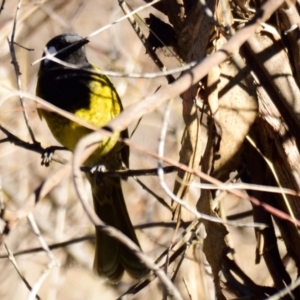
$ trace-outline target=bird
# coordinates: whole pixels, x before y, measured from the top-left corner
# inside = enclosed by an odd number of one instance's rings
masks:
[[[36,95],[46,101],[68,112],[98,128],[102,128],[110,121],[121,113],[123,108],[120,98],[111,80],[107,76],[97,73],[101,70],[88,62],[85,50],[85,46],[89,41],[74,33],[66,33],[54,37],[46,45],[40,65],[37,78]],[[91,185],[95,212],[103,222],[118,229],[141,248],[130,219],[126,206],[121,186],[121,178],[114,176],[106,176],[100,172],[87,172],[87,178]],[[144,264],[125,246],[115,239],[96,229],[94,269],[98,275],[108,278],[111,283],[119,283],[125,271],[132,277],[136,279],[142,278],[148,271]],[[38,107],[38,115],[45,120],[50,130],[57,141],[70,151],[74,151],[79,140],[91,132],[91,130],[54,112]],[[96,149],[83,165],[92,169],[98,166],[107,170],[118,170],[129,166],[129,147],[111,137],[100,142]],[[128,138],[128,133],[127,129],[119,133],[115,133],[115,137]],[[48,53],[55,56],[55,60],[49,58]]]

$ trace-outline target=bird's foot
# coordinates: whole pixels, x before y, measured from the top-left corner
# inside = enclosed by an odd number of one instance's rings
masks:
[[[58,150],[68,150],[64,147],[58,146],[51,146],[46,148],[42,154],[41,159],[41,165],[48,167],[52,161],[53,156],[55,151]]]
[[[90,173],[93,174],[99,173],[103,173],[108,170],[106,168],[104,165],[100,164],[98,165],[96,165],[90,169]]]

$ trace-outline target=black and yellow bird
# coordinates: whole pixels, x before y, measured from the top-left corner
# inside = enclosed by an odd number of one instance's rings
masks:
[[[56,53],[55,58],[66,64],[46,58],[41,61],[38,77],[36,92],[37,96],[62,109],[67,111],[99,128],[104,126],[121,112],[123,108],[117,92],[108,77],[96,74],[90,70],[99,70],[87,61],[84,45],[89,41],[72,32],[54,37],[46,45],[47,52],[52,54]],[[106,176],[96,173],[87,174],[92,190],[95,211],[101,220],[121,231],[139,246],[139,244],[128,214],[122,191],[120,178]],[[121,243],[96,229],[96,240],[94,268],[99,275],[105,276],[115,283],[120,280],[125,270],[134,278],[140,278],[148,271],[145,267],[129,249]],[[39,115],[46,120],[49,128],[58,142],[71,151],[73,151],[78,141],[92,130],[48,110],[39,109]],[[111,137],[101,142],[93,154],[85,161],[85,166],[90,167],[100,165],[109,170],[120,170],[124,165],[128,167],[129,153],[129,148]],[[125,130],[117,135],[124,138],[128,137],[128,132]],[[71,64],[77,68],[71,68],[66,65]]]

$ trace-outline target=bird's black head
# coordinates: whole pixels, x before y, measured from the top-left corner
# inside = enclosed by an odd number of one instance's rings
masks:
[[[88,67],[89,65],[88,61],[86,57],[84,45],[90,42],[86,39],[84,39],[75,33],[69,33],[65,34],[59,35],[49,41],[46,45],[47,51],[51,54],[57,53],[55,57],[67,63],[75,65],[79,67]],[[46,70],[55,69],[63,67],[62,65],[58,63],[46,58],[41,63],[41,70],[45,71]],[[44,52],[43,57],[47,54]]]

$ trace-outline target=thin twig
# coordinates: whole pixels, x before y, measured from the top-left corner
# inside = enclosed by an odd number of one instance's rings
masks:
[[[47,254],[48,258],[49,256],[50,261],[55,262],[56,265],[58,265],[54,256],[52,252],[47,244],[44,239],[36,223],[32,213],[29,213],[27,217],[28,220],[31,227],[33,231],[37,237],[43,249]]]
[[[188,284],[184,276],[182,279],[188,294],[190,300],[192,300],[192,296],[190,291],[190,287],[189,289]]]
[[[187,251],[188,251],[190,245],[186,243],[185,246],[184,251],[182,251],[181,256],[174,272],[171,279],[173,283],[174,282],[175,282],[177,276],[184,259]],[[168,254],[169,256],[169,253]]]
[[[75,69],[90,73],[91,74],[100,75],[104,75],[112,77],[133,78],[139,78],[152,79],[169,76],[173,74],[184,72],[189,70],[196,65],[196,62],[191,62],[183,66],[177,67],[167,70],[162,70],[158,72],[154,72],[132,73],[125,73],[113,71],[101,70],[97,70],[89,68],[80,68],[76,65],[69,63],[63,61],[56,57],[56,55],[65,50],[71,46],[69,46],[59,51],[54,53],[50,53],[45,50],[45,56],[42,57],[33,62],[32,65],[34,65],[39,62],[46,59],[57,63],[63,66],[71,69]],[[87,37],[82,39],[84,40],[88,38]],[[72,47],[75,43],[71,45]]]
[[[40,154],[43,155],[48,148],[43,148],[40,144],[40,143],[36,141],[33,143],[29,143],[22,140],[1,125],[0,124],[0,129],[7,137],[7,138],[0,141],[0,143],[7,142],[13,143],[15,145],[24,149],[32,151]],[[52,156],[52,160],[62,164],[66,164],[64,163],[68,162],[64,159],[56,157],[57,156]],[[59,146],[55,148],[57,149],[56,150],[62,149],[63,148]]]
[[[124,299],[121,297],[124,297],[126,295],[133,295],[137,293],[141,290],[143,289],[151,283],[156,277],[153,276],[153,277],[147,279],[132,286],[121,296],[117,299]],[[185,250],[186,249],[186,245],[184,244],[182,244],[171,256],[169,260],[169,264],[171,265]],[[164,251],[164,255],[166,255],[166,252],[169,250],[165,250],[167,251]]]
[[[165,140],[168,126],[168,123],[170,115],[171,107],[171,103],[172,101],[170,100],[165,111],[163,121],[162,127],[159,138],[158,149],[158,156],[163,155],[164,150]],[[165,267],[165,271],[168,275],[169,258],[169,255],[172,248],[175,237],[177,234],[178,230],[178,226],[177,225],[174,232],[169,246],[164,267]],[[165,179],[160,176],[161,173],[162,175],[160,168],[162,168],[162,164],[160,160],[158,162],[158,170],[159,182],[162,188],[166,187],[167,185],[164,180]],[[164,292],[163,298],[167,299],[167,294],[165,293]],[[171,278],[172,282],[174,282],[173,278],[172,280]],[[180,222],[180,221],[181,220],[177,221]]]
[[[17,83],[19,94],[20,103],[22,107],[24,119],[29,133],[33,143],[36,143],[35,138],[32,130],[30,126],[25,104],[23,100],[23,95],[21,85],[21,74],[20,70],[15,51],[15,46],[14,48],[15,42],[15,36],[17,21],[18,16],[21,6],[22,1],[20,0],[19,0],[17,6],[13,24],[13,28],[10,41],[8,40],[9,47],[12,59],[12,63],[14,67]]]
[[[172,212],[172,209],[168,203],[166,203],[166,202],[163,198],[158,196],[154,191],[149,188],[141,181],[136,177],[134,177],[134,178],[139,185],[144,189],[151,195],[161,204],[171,212]]]
[[[14,257],[14,256],[10,250],[5,243],[4,245],[7,251],[9,256],[8,257],[9,259],[12,263],[15,269],[22,280],[30,292],[31,290],[32,292],[32,288],[31,286],[24,276],[22,274]],[[36,293],[35,297],[36,299],[41,300],[41,298]]]
[[[48,245],[49,250],[53,250],[66,247],[67,246],[77,243],[79,243],[87,240],[91,240],[95,238],[95,236],[93,233],[92,235],[88,235],[81,237],[72,239],[64,242],[52,244],[53,245]],[[37,248],[33,248],[25,250],[20,251],[13,253],[14,257],[24,255],[45,251],[43,247],[35,247]],[[3,259],[8,257],[8,255],[0,255],[0,259]]]
[[[73,244],[80,243],[88,240],[92,240],[96,238],[94,234],[90,234],[81,237],[75,238],[59,243],[52,244],[48,245],[49,250],[53,250],[63,248],[69,246]],[[150,223],[140,224],[133,226],[135,230],[140,230],[159,227],[168,228],[175,228],[176,224],[176,222],[154,222]],[[44,251],[44,248],[40,247],[34,247],[36,248],[32,248],[25,250],[18,251],[13,253],[14,257],[40,252]],[[192,223],[190,222],[181,222],[181,228],[185,228],[185,229]],[[0,255],[0,259],[4,259],[8,258],[8,255]]]
[[[143,10],[148,7],[152,6],[156,3],[160,2],[162,0],[155,0],[148,3],[145,5],[141,6],[134,10],[122,17],[113,22],[112,23],[105,26],[95,31],[88,36],[89,37],[91,37],[98,34],[103,31],[112,26],[113,26],[118,23],[122,21],[127,19],[129,17]]]
[[[52,261],[42,273],[37,282],[33,285],[32,289],[28,298],[28,300],[35,300],[33,299],[37,298],[37,294],[42,284],[46,279],[53,267],[57,265],[56,264],[54,265]]]
[[[21,45],[18,43],[14,41],[13,43],[19,47],[24,49],[28,51],[34,51],[34,49],[32,48],[28,48],[22,45]]]

